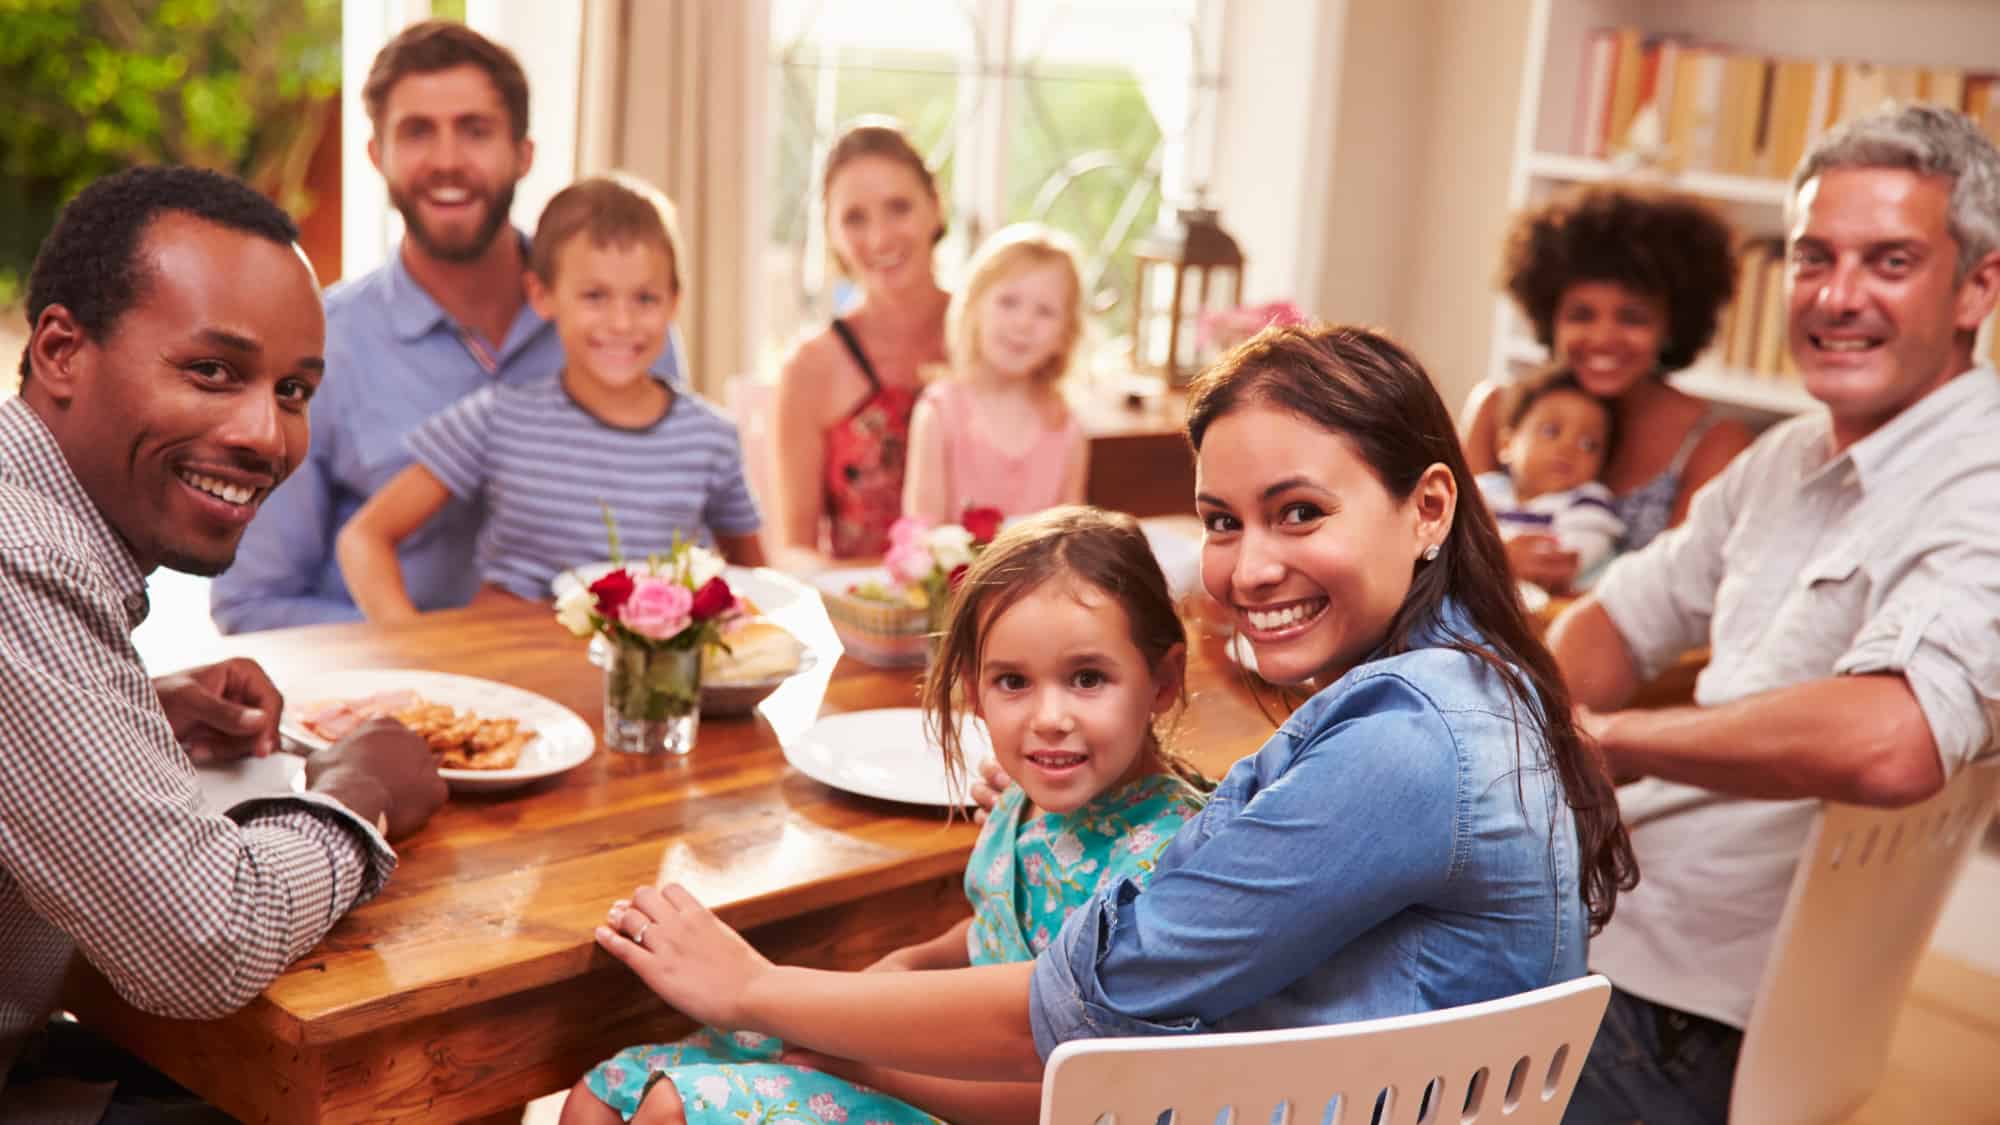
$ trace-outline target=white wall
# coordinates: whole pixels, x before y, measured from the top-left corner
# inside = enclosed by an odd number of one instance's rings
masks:
[[[1216,148],[1211,178],[1211,198],[1226,229],[1236,238],[1246,257],[1245,298],[1252,303],[1283,297],[1296,300],[1310,312],[1320,307],[1321,258],[1330,211],[1326,205],[1327,177],[1332,161],[1337,85],[1342,69],[1340,39],[1347,0],[1228,0],[1223,39],[1225,85],[1217,100]]]
[[[1352,0],[1347,5],[1331,164],[1323,206],[1328,214],[1316,312],[1330,320],[1373,325],[1407,339],[1414,252],[1423,227],[1417,208],[1425,175],[1423,134],[1433,99],[1434,71],[1432,30],[1440,0]]]
[[[575,178],[582,33],[582,4],[573,2],[543,3],[532,0],[467,0],[466,24],[514,51],[527,77],[530,95],[528,136],[536,148],[530,173],[517,184],[511,215],[516,225],[531,232],[547,201]]]
[[[1295,297],[1310,315],[1383,328],[1418,352],[1454,410],[1485,369],[1499,243],[1507,217],[1506,192],[1531,0],[1231,0],[1225,45],[1229,83],[1221,98],[1215,197],[1224,222],[1246,250],[1248,298]]]
[[[1454,412],[1487,371],[1500,247],[1509,216],[1507,195],[1532,0],[1436,0],[1442,17],[1430,25],[1436,54],[1430,83],[1432,98],[1424,128],[1410,243],[1409,305],[1403,312],[1404,338],[1425,362]]]

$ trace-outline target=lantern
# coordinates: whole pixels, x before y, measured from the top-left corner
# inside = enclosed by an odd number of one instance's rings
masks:
[[[1136,244],[1134,251],[1138,275],[1134,301],[1133,366],[1137,372],[1162,376],[1169,386],[1185,386],[1210,357],[1200,347],[1198,326],[1204,313],[1237,307],[1242,303],[1244,258],[1235,240],[1219,226],[1215,210],[1199,206],[1177,210],[1175,222],[1159,226]]]

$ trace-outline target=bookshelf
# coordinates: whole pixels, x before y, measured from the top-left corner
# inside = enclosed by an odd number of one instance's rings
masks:
[[[1882,95],[1977,101],[2000,124],[2000,80],[1982,85],[1985,76],[2000,76],[2000,4],[1989,0],[1535,0],[1530,15],[1509,193],[1511,209],[1533,206],[1572,184],[1626,180],[1707,198],[1750,240],[1781,237],[1792,153],[1841,115],[1843,90],[1849,103]],[[1707,355],[1672,380],[1687,392],[1767,421],[1814,405],[1794,375],[1777,373],[1771,346],[1755,349],[1767,371],[1725,361],[1727,328]],[[1488,377],[1503,380],[1546,358],[1524,320],[1501,294],[1494,313]],[[1700,151],[1690,152],[1687,107],[1673,104],[1673,77],[1651,77],[1634,89],[1619,90],[1614,75],[1645,43],[1673,42],[1655,68],[1656,75],[1698,74],[1712,85],[1704,96],[1693,83],[1683,84],[1683,99],[1702,97]],[[1648,85],[1659,97],[1650,121],[1631,129]],[[1775,292],[1777,274],[1764,272],[1762,293]]]

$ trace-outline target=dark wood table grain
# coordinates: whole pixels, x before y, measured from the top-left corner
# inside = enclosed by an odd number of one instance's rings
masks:
[[[826,787],[787,766],[770,716],[703,721],[696,750],[684,760],[633,757],[601,749],[581,767],[513,794],[456,797],[419,833],[400,844],[401,865],[382,895],[354,911],[242,1012],[196,1024],[148,1016],[127,1006],[87,967],[72,975],[65,1001],[84,1021],[246,1122],[461,1121],[507,1111],[573,1083],[590,1065],[625,1045],[674,1037],[689,1028],[591,940],[608,904],[640,885],[679,880],[776,960],[829,967],[858,967],[896,946],[931,936],[966,914],[960,883],[976,829],[933,808],[877,802]],[[417,668],[486,677],[543,694],[599,725],[602,675],[542,607],[500,603],[429,615],[405,626],[324,626],[227,639],[221,652],[259,658],[282,684],[309,684],[316,673],[359,668]],[[1267,737],[1273,724],[1214,637],[1198,636],[1191,658],[1191,697],[1177,736],[1203,768],[1217,775]],[[842,657],[793,683],[780,725],[851,710],[914,704],[913,672],[876,669]]]

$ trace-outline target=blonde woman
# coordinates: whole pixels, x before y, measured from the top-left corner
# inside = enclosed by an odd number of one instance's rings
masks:
[[[966,282],[951,304],[946,325],[953,374],[926,389],[913,414],[910,455],[903,496],[904,513],[935,523],[955,522],[968,506],[988,506],[1014,517],[1084,500],[1087,451],[1083,430],[1061,394],[1060,381],[1069,369],[1082,332],[1081,279],[1073,244],[1067,237],[1037,224],[1018,224],[999,231],[973,257]]]

